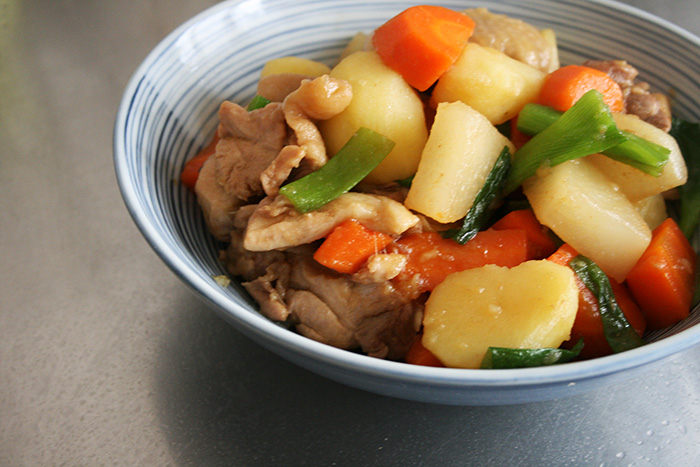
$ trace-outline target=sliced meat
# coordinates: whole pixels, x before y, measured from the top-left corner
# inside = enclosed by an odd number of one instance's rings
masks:
[[[233,220],[233,229],[230,231],[228,239],[230,242],[226,250],[220,253],[220,261],[226,266],[227,270],[231,275],[242,278],[245,281],[252,281],[257,278],[266,274],[269,266],[275,263],[280,262],[285,260],[285,256],[282,252],[274,251],[252,252],[243,248],[243,238],[247,223],[250,217],[257,207],[256,205],[248,205],[242,207],[234,213]]]
[[[358,272],[353,275],[353,280],[357,282],[368,283],[377,283],[394,279],[403,270],[409,260],[406,255],[398,253],[378,253],[371,256]]]
[[[359,347],[359,343],[355,337],[352,329],[344,324],[327,304],[312,292],[305,290],[289,290],[289,311],[294,315],[297,331],[301,334],[314,340],[342,349],[353,349]]]
[[[276,157],[287,141],[287,128],[281,104],[272,103],[262,108],[250,112],[236,104],[226,101],[221,106],[219,111],[220,123],[218,130],[220,138],[213,158],[216,164],[217,181],[227,193],[243,201],[264,195],[260,177],[262,173]]]
[[[202,210],[205,221],[208,228],[211,233],[217,240],[227,242],[230,240],[230,233],[233,229],[234,223],[234,216],[241,203],[239,199],[227,193],[224,189],[218,182],[216,171],[216,162],[210,157],[204,164],[201,169],[195,187],[195,192],[197,196],[197,200]]]
[[[666,96],[660,93],[651,93],[649,83],[636,81],[638,70],[627,62],[623,60],[589,60],[584,62],[585,65],[605,72],[619,84],[623,92],[625,103],[625,112],[636,115],[645,121],[667,132],[670,130],[672,121],[670,102]]]
[[[370,229],[392,235],[399,235],[420,222],[419,218],[413,214],[402,204],[385,197],[359,193],[347,192],[318,209],[307,213],[299,213],[284,196],[264,199],[250,218],[244,240],[244,247],[251,251],[264,251],[289,248],[293,246],[311,243],[326,236],[336,226],[347,219],[356,219]]]
[[[293,131],[296,139],[296,144],[287,146],[269,166],[262,175],[262,181],[265,192],[269,197],[277,194],[279,186],[290,176],[292,170],[299,168],[297,175],[299,177],[316,170],[327,162],[325,144],[315,122],[331,118],[344,110],[349,104],[352,99],[352,87],[347,81],[333,78],[326,75],[310,80],[302,80],[300,87],[287,96],[283,103],[284,116],[287,124]]]
[[[287,292],[289,279],[290,269],[289,264],[285,261],[281,260],[273,263],[268,266],[264,275],[262,275],[248,282],[243,282],[242,284],[259,305],[261,314],[274,321],[285,322],[289,316],[290,311],[285,302],[285,296]]]
[[[289,281],[290,289],[312,293],[327,306],[327,310],[323,308],[322,317],[307,315],[308,310],[300,311],[299,303],[291,309],[292,317],[298,322],[297,328],[301,333],[305,329],[312,328],[314,333],[305,334],[317,340],[336,340],[339,333],[338,323],[352,332],[353,338],[366,353],[374,357],[394,359],[402,358],[417,332],[417,323],[422,312],[422,306],[405,298],[388,282],[365,284],[352,281],[349,276],[335,273],[317,263],[309,255],[299,256],[290,255],[291,271]],[[318,321],[334,323],[326,329],[318,325]],[[337,322],[327,316],[328,310],[335,316]]]
[[[559,60],[555,54],[553,45],[548,42],[537,28],[521,20],[503,15],[491,13],[487,8],[476,8],[463,11],[467,15],[475,21],[475,30],[469,40],[482,46],[496,49],[517,60],[527,64],[544,72],[551,71],[553,63]]]
[[[308,79],[313,79],[313,77],[305,75],[292,73],[284,73],[271,75],[261,78],[258,83],[257,90],[257,94],[273,102],[283,102],[286,97],[297,89],[303,80]]]

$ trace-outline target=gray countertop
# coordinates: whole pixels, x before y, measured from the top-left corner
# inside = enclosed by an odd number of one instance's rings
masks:
[[[0,465],[458,465],[698,465],[700,451],[700,348],[685,352],[634,379],[582,396],[535,404],[501,407],[445,407],[392,399],[349,388],[300,369],[251,342],[204,306],[154,254],[130,219],[117,189],[112,162],[112,126],[122,90],[138,64],[163,37],[186,19],[215,3],[211,0],[96,1],[56,0],[0,0],[0,311]],[[700,30],[700,3],[696,0],[627,0],[630,4],[654,13],[698,35]]]

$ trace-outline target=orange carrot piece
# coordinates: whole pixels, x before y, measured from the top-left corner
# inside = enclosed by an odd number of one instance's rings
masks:
[[[555,109],[562,112],[567,110],[582,96],[591,89],[596,89],[603,95],[603,99],[612,112],[622,112],[624,108],[624,98],[620,85],[604,72],[593,68],[577,65],[568,65],[553,71],[546,77],[538,98],[538,103]]]
[[[194,190],[195,185],[202,167],[208,158],[215,153],[216,146],[219,140],[218,134],[215,135],[206,147],[204,148],[196,155],[186,163],[180,175],[180,182],[189,189]]]
[[[536,218],[531,208],[512,211],[492,225],[491,229],[498,230],[521,229],[525,231],[529,245],[529,259],[544,259],[556,251],[557,247],[555,242],[549,232],[549,229],[541,224]]]
[[[449,68],[456,62],[474,29],[474,21],[466,15],[444,7],[428,5],[421,5],[408,8],[376,29],[373,35],[372,42],[383,62],[403,76],[408,83],[420,91],[426,91]]]
[[[576,281],[579,291],[579,306],[570,337],[562,346],[571,349],[582,337],[584,341],[584,346],[579,356],[582,359],[590,359],[612,354],[613,352],[606,340],[597,300],[594,294],[576,276]],[[610,282],[618,304],[630,324],[641,337],[646,329],[646,320],[625,286],[611,279]],[[568,244],[564,244],[547,259],[556,263],[568,266],[569,262],[579,254]]]
[[[355,220],[351,219],[338,225],[328,236],[314,254],[314,259],[323,265],[341,273],[354,274],[370,256],[380,251],[394,240],[391,236],[383,233],[370,230]]]
[[[431,352],[422,345],[422,334],[418,334],[415,338],[405,357],[405,361],[406,363],[424,366],[440,367],[444,367],[444,364]]]
[[[697,254],[674,220],[669,217],[653,231],[650,245],[625,279],[629,288],[645,316],[650,329],[658,329],[670,326],[689,316],[694,289],[695,277],[697,270]]]
[[[528,244],[526,233],[520,229],[498,231],[488,230],[479,232],[473,239],[462,245],[450,239],[442,238],[439,233],[429,232],[409,235],[400,239],[391,245],[390,251],[406,254],[409,261],[397,280],[413,283],[419,293],[432,290],[449,274],[490,264],[508,267],[513,267],[527,260]]]
[[[509,138],[515,147],[519,149],[533,137],[524,133],[518,129],[517,125],[517,121],[518,117],[516,116],[510,120],[510,133]]]

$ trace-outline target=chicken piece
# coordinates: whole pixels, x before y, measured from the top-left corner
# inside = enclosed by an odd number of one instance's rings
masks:
[[[555,54],[555,48],[548,42],[537,28],[521,20],[503,15],[492,13],[486,8],[465,9],[464,13],[475,21],[475,29],[469,41],[501,51],[512,58],[527,64],[546,73],[552,70],[552,65],[558,62],[558,58]]]
[[[234,217],[235,213],[240,206],[241,202],[238,198],[227,193],[224,189],[218,182],[216,174],[216,164],[213,158],[210,157],[204,164],[201,169],[195,185],[195,192],[207,226],[210,232],[217,240],[226,242],[230,240],[230,233],[233,229],[234,225]]]
[[[392,235],[399,235],[420,222],[419,218],[411,212],[402,204],[385,197],[359,193],[347,192],[318,209],[305,213],[298,212],[285,196],[280,195],[274,198],[267,198],[262,201],[251,217],[244,238],[244,248],[251,251],[264,251],[287,248],[299,245],[311,243],[328,235],[330,231],[345,220],[354,219],[360,222],[370,229]]]
[[[216,166],[217,181],[227,193],[243,201],[264,195],[260,175],[272,162],[287,142],[287,128],[283,110],[280,103],[274,103],[250,112],[238,105],[226,100],[220,107],[219,114],[220,121],[218,132],[221,138],[213,156]]]
[[[326,74],[312,80],[303,80],[298,88],[286,97],[283,103],[283,110],[286,123],[293,131],[297,144],[287,145],[261,175],[261,179],[265,192],[269,196],[276,195],[280,186],[290,175],[293,169],[300,168],[296,176],[300,177],[319,168],[327,162],[325,144],[317,127],[315,121],[328,119],[343,111],[349,104],[352,98],[352,87],[347,81],[331,78]]]

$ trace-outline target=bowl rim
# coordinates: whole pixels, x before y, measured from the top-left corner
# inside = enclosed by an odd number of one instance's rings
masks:
[[[113,159],[117,182],[122,198],[133,221],[153,250],[178,277],[221,316],[249,336],[256,336],[298,355],[330,365],[380,377],[435,386],[466,388],[473,387],[506,387],[579,382],[637,368],[673,356],[700,343],[700,325],[696,325],[660,340],[629,351],[589,360],[535,368],[491,370],[426,367],[379,359],[329,346],[297,334],[233,302],[223,291],[190,270],[177,252],[161,238],[156,227],[150,221],[132,185],[125,159],[125,142],[122,137],[128,121],[130,107],[136,90],[149,68],[165,49],[187,30],[204,19],[249,0],[226,0],[204,10],[178,26],[168,34],[151,50],[131,76],[122,95],[115,119],[113,134]],[[613,0],[572,0],[580,4],[591,3],[626,12],[665,29],[700,47],[700,38],[671,22],[633,6]],[[272,3],[284,3],[286,0],[267,0]]]

